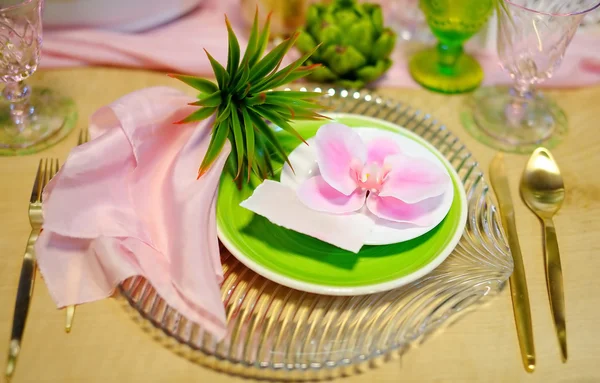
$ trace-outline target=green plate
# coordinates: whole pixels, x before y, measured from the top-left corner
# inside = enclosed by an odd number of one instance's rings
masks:
[[[427,274],[444,261],[454,248],[462,235],[467,215],[467,205],[465,193],[460,179],[448,161],[432,146],[419,136],[396,125],[380,120],[349,114],[329,115],[335,120],[352,127],[372,127],[396,132],[417,142],[437,156],[447,168],[453,182],[454,198],[451,208],[442,222],[429,232],[410,241],[380,246],[364,246],[358,254],[346,251],[306,235],[275,225],[265,218],[239,206],[240,202],[248,198],[261,181],[256,178],[238,190],[229,172],[224,172],[221,181],[217,205],[217,222],[219,238],[228,250],[245,265],[259,274],[283,285],[300,290],[321,294],[338,295],[355,295],[368,294],[392,289],[411,282]],[[306,140],[315,135],[319,127],[328,122],[318,121],[300,121],[293,125]],[[284,147],[289,153],[299,145],[298,140],[284,132],[277,132]]]

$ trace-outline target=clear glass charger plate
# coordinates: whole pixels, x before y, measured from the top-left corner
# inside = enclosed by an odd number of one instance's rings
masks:
[[[430,274],[406,286],[377,294],[353,297],[316,295],[287,288],[260,276],[246,267],[221,247],[221,257],[225,277],[221,289],[228,320],[228,336],[218,343],[207,333],[167,305],[145,279],[138,277],[129,279],[120,286],[121,294],[126,298],[130,311],[159,341],[179,354],[195,362],[230,373],[257,378],[293,380],[327,379],[358,372],[401,354],[412,345],[421,343],[435,331],[443,328],[497,294],[503,289],[513,269],[512,259],[500,227],[498,215],[482,172],[469,150],[443,125],[429,114],[408,105],[385,99],[366,91],[357,92],[340,89],[300,88],[323,93],[322,102],[329,112],[355,113],[385,120],[407,128],[429,141],[447,158],[462,179],[468,199],[468,216],[464,234],[451,255]]]

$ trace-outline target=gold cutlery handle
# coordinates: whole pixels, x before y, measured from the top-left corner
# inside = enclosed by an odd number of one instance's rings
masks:
[[[504,218],[504,226],[507,231],[507,237],[511,251],[514,263],[514,270],[509,280],[514,314],[523,365],[527,372],[533,372],[536,364],[535,351],[533,336],[531,312],[527,285],[524,266],[513,214],[507,214]]]
[[[555,228],[552,219],[543,219],[544,231],[544,253],[546,277],[547,288],[549,296],[550,306],[557,336],[561,351],[561,358],[563,363],[567,361],[568,356],[567,351],[566,330],[565,309],[563,279],[558,243]]]
[[[14,373],[18,356],[21,348],[21,344],[34,287],[36,264],[34,246],[39,234],[39,230],[33,230],[29,237],[23,260],[18,286],[14,312],[8,356],[8,360],[6,372],[6,376],[9,377]]]

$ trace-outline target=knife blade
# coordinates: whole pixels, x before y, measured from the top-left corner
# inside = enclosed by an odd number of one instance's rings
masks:
[[[534,371],[536,362],[529,297],[523,261],[517,234],[513,204],[505,168],[503,153],[497,153],[490,165],[490,178],[498,203],[503,228],[513,258],[514,268],[513,272],[509,279],[515,321],[523,365],[526,371],[530,373]]]

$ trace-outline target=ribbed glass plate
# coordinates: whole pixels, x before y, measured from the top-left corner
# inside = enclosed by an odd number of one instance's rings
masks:
[[[430,274],[411,284],[391,291],[367,296],[347,297],[324,296],[301,292],[271,282],[248,269],[222,248],[222,261],[225,278],[221,291],[228,318],[228,337],[221,342],[215,342],[210,335],[169,307],[144,278],[131,278],[121,285],[121,291],[137,316],[156,337],[175,351],[196,362],[232,373],[252,377],[275,379],[325,379],[360,371],[392,356],[401,354],[412,344],[424,340],[426,336],[452,322],[464,312],[487,300],[502,290],[512,271],[512,259],[500,228],[497,214],[489,196],[490,192],[476,161],[466,147],[444,126],[427,113],[407,105],[384,99],[367,92],[349,92],[345,90],[316,88],[310,89],[323,93],[323,103],[329,111],[354,113],[378,118],[398,124],[424,137],[442,152],[455,168],[463,181],[468,199],[468,220],[463,237],[452,254]]]

